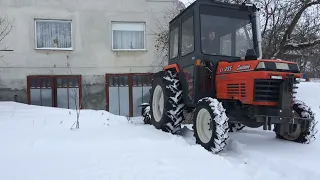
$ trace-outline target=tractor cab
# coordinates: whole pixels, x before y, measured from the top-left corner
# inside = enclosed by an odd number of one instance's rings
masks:
[[[197,59],[208,60],[215,63],[221,60],[232,61],[249,60],[253,60],[261,58],[261,39],[259,27],[259,17],[257,14],[258,9],[253,4],[230,4],[218,2],[211,0],[198,0],[189,6],[169,23],[170,36],[169,41],[169,64],[178,63],[181,68],[194,64]]]
[[[231,4],[219,2],[212,0],[198,0],[189,6],[173,19],[169,22],[169,65],[164,68],[169,69],[176,65],[179,69],[182,87],[188,87],[188,91],[184,95],[185,103],[192,106],[202,97],[211,96],[216,93],[215,77],[215,73],[220,62],[234,62],[250,60],[256,60],[261,58],[261,41],[258,11],[255,5],[251,4]]]

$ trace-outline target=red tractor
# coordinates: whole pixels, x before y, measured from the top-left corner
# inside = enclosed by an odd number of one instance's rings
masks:
[[[153,125],[158,129],[174,134],[178,133],[181,129],[181,123],[186,119],[188,114],[192,117],[195,141],[207,150],[217,153],[223,150],[228,140],[228,133],[240,130],[244,127],[258,128],[262,126],[264,130],[272,130],[272,125],[277,138],[300,143],[309,143],[313,141],[317,132],[314,114],[304,103],[295,98],[297,83],[303,80],[298,65],[290,61],[262,59],[261,40],[258,9],[254,4],[230,4],[218,2],[211,0],[197,0],[178,15],[169,23],[169,64],[161,71],[156,73],[153,78],[150,100],[149,105],[143,107],[145,122]]]

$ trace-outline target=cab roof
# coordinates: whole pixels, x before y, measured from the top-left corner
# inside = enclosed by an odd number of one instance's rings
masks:
[[[182,10],[179,14],[170,21],[169,24],[171,24],[178,19],[183,15],[192,9],[196,6],[205,5],[209,5],[215,7],[221,7],[233,9],[246,10],[248,10],[247,9],[244,3],[240,4],[238,4],[222,2],[214,0],[196,0],[186,8]]]

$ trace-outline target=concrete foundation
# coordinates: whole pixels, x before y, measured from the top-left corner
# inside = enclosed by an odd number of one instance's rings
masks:
[[[0,88],[0,101],[13,101],[21,103],[27,103],[27,98],[26,98],[27,93],[26,89],[21,90],[5,88]]]
[[[82,91],[83,91],[82,95],[83,99],[83,108],[88,109],[101,110],[105,110],[106,108],[106,93],[105,84],[96,84],[92,85],[86,84],[81,85],[83,86]]]

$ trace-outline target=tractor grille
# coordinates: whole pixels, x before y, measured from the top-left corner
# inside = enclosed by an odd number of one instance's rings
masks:
[[[280,89],[282,81],[283,80],[265,79],[257,79],[259,80],[254,80],[254,101],[266,101],[275,102],[279,101],[280,97]]]
[[[246,89],[245,89],[246,87],[244,83],[240,84],[227,84],[227,94],[231,96],[239,97],[244,98],[246,97]]]

